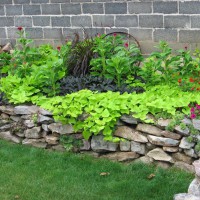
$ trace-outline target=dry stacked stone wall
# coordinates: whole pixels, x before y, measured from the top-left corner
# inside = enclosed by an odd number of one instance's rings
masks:
[[[35,39],[36,44],[46,43],[50,43],[56,46],[65,41],[66,38],[70,38],[76,31],[83,37],[83,27],[89,35],[94,35],[98,33],[107,33],[115,31],[123,31],[132,34],[140,42],[143,54],[153,52],[155,44],[160,40],[167,40],[175,50],[186,46],[190,49],[194,49],[199,46],[200,36],[200,1],[194,0],[167,0],[169,1],[161,0],[0,0],[0,42],[2,45],[9,41],[14,44],[17,37],[16,31],[16,27],[21,26],[25,28],[30,38]]]

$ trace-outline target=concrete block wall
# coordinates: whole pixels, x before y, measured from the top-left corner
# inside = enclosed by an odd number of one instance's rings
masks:
[[[167,0],[169,1],[161,0],[0,0],[0,44],[2,45],[11,40],[13,44],[18,36],[16,33],[16,27],[23,26],[28,34],[30,38],[36,39],[35,44],[50,43],[56,46],[65,41],[65,39],[72,37],[74,32],[78,32],[82,37],[84,34],[83,27],[89,35],[94,35],[98,33],[108,33],[112,31],[124,31],[131,34],[140,42],[143,53],[150,53],[159,40],[165,40],[169,42],[173,49],[178,49],[187,46],[190,50],[200,46],[200,1],[194,0]]]

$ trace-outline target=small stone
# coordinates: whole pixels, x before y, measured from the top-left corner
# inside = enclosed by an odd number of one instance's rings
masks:
[[[176,163],[175,161],[174,167],[176,167],[189,172],[194,173],[194,167],[191,165],[181,161],[177,161]]]
[[[188,136],[190,131],[189,130],[187,127],[185,129],[181,129],[181,127],[179,126],[175,126],[175,131],[181,135],[186,136]]]
[[[147,151],[150,151],[156,148],[156,145],[151,144],[153,143],[148,142],[147,144],[146,142],[146,147]]]
[[[181,122],[187,125],[192,125],[192,121],[190,119],[186,118],[185,117],[182,121],[181,119]]]
[[[34,122],[32,121],[34,120],[25,120],[24,123],[25,126],[29,128],[31,128],[35,126]]]
[[[178,142],[180,141],[169,138],[160,137],[148,135],[147,137],[152,144],[163,146],[176,146],[180,143]]]
[[[9,119],[9,115],[5,114],[6,113],[2,113],[0,117],[2,119]]]
[[[131,141],[131,151],[139,154],[144,155],[145,153],[145,145],[134,141]]]
[[[22,144],[27,145],[28,145],[40,148],[46,148],[47,144],[45,141],[45,139],[27,139],[27,138],[23,140],[22,143]]]
[[[154,159],[155,160],[162,161],[171,162],[169,163],[174,163],[174,162],[171,156],[170,156],[166,153],[160,148],[155,148],[157,149],[154,149],[147,153],[147,157],[148,156]]]
[[[47,135],[45,138],[45,141],[49,144],[54,145],[58,144],[58,142],[59,138],[51,135]]]
[[[193,162],[193,167],[194,165],[196,175],[200,178],[200,160],[197,160]]]
[[[47,135],[47,132],[43,130],[42,132],[42,136],[44,139]],[[55,137],[56,137],[56,136],[55,135]]]
[[[14,111],[14,107],[8,106],[0,106],[0,111],[9,115],[15,115]]]
[[[10,116],[10,120],[11,119],[16,122],[22,121],[20,120],[22,119],[18,116]]]
[[[130,151],[131,145],[130,141],[126,141],[128,140],[124,141],[120,141],[120,151]]]
[[[158,136],[162,136],[161,131],[162,133],[162,130],[154,126],[146,124],[138,124],[136,128],[136,130],[149,134]]]
[[[139,157],[139,155],[137,153],[133,152],[114,152],[116,153],[111,153],[101,156],[103,158],[107,158],[111,160],[122,162],[133,160]]]
[[[42,129],[47,132],[49,132],[50,131],[48,127],[48,125],[44,124],[42,124]]]
[[[25,130],[25,137],[28,138],[33,139],[37,139],[42,137],[41,128],[42,127],[33,127],[35,128]]]
[[[187,138],[188,137],[183,137],[180,143],[179,147],[183,149],[192,149],[190,148],[194,147],[195,143],[193,142],[189,142]]]
[[[158,118],[157,124],[160,128],[164,128],[168,126],[171,121],[171,119],[164,119],[160,118],[159,120]]]
[[[84,144],[80,147],[80,150],[85,151],[89,151],[91,149],[91,145],[89,141],[84,139],[82,139],[82,143]]]
[[[13,124],[6,124],[0,127],[0,131],[8,131],[15,125]]]
[[[116,124],[118,126],[125,126],[125,123],[119,119]]]
[[[148,141],[146,137],[139,132],[134,129],[127,126],[122,126],[118,127],[114,134],[116,136],[124,138],[130,140],[137,141],[135,142],[147,143]]]
[[[194,195],[194,196],[198,196],[200,200],[200,181],[199,180],[195,178],[190,185],[188,189],[188,193]]]
[[[173,153],[172,156],[174,160],[178,161],[182,161],[186,163],[191,164],[192,162],[192,158],[182,153],[178,152],[177,153]]]
[[[48,128],[53,132],[61,134],[61,135],[66,134],[70,134],[74,133],[74,130],[71,124],[63,125],[60,123],[53,123],[49,125],[48,124]]]
[[[57,151],[64,152],[65,150],[64,146],[59,144],[59,145],[52,146],[52,149]]]
[[[191,157],[195,158],[199,157],[198,156],[195,151],[194,149],[185,149],[184,152],[185,154]]]
[[[141,157],[135,160],[135,162],[141,162],[146,164],[150,164],[153,163],[154,160],[148,156],[147,155],[142,157]]]
[[[46,124],[49,124],[53,122],[54,122],[53,118],[52,118],[39,114],[38,117],[38,121],[37,119],[38,123]]]
[[[22,114],[21,119],[28,120],[33,120],[33,115],[23,115]]]
[[[167,169],[172,166],[167,162],[157,161],[156,162],[155,161],[156,165],[164,169]]]
[[[2,138],[2,139],[16,143],[21,143],[21,139],[18,137],[11,134],[10,131],[6,131],[8,132],[0,132],[0,138]]]
[[[123,115],[120,117],[120,120],[129,124],[138,124],[138,122],[136,118],[135,118],[131,115],[125,115],[127,114]]]
[[[200,200],[200,198],[191,194],[183,193],[179,194],[177,194],[174,196],[174,200]]]
[[[178,134],[168,131],[163,131],[161,132],[162,136],[163,136],[167,138],[169,138],[177,140],[181,138],[182,136]]]
[[[39,113],[42,115],[48,116],[52,116],[52,113],[42,108],[39,108]]]
[[[178,152],[179,148],[177,147],[165,147],[167,146],[163,147],[163,150],[167,152]]]
[[[39,109],[38,107],[33,105],[34,106],[29,106],[23,105],[25,106],[16,106],[14,109],[14,113],[17,114],[22,115],[26,115],[37,114]]]
[[[109,141],[105,141],[103,138],[105,137],[102,135],[96,135],[98,136],[93,136],[91,142],[91,147],[93,151],[98,152],[114,151],[116,151],[118,146],[118,143],[111,142]]]
[[[200,130],[200,120],[198,119],[193,119],[192,122],[195,129]]]
[[[21,138],[24,138],[25,136],[26,135],[22,132],[17,132],[14,134]]]

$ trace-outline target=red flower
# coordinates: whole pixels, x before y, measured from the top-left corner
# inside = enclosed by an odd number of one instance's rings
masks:
[[[114,33],[113,36],[116,37],[117,35],[117,33]]]
[[[181,83],[182,81],[181,77],[179,80],[178,78],[178,82]]]
[[[187,46],[184,47],[186,51],[188,48]]]
[[[97,37],[101,37],[101,36],[98,32]]]
[[[23,29],[23,27],[19,26],[17,29],[20,31],[24,30]]]
[[[191,76],[189,80],[190,82],[194,82],[195,81]]]
[[[191,120],[192,119],[196,118],[196,114],[192,113],[190,116]]]
[[[124,44],[124,45],[127,49],[129,46],[129,44],[127,42],[125,43]]]
[[[59,47],[58,45],[57,50],[60,51],[61,49],[60,45]]]

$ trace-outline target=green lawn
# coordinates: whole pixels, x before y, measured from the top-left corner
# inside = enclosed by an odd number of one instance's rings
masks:
[[[172,200],[175,193],[179,193],[186,192],[189,185],[193,178],[193,175],[177,170],[165,170],[151,166],[146,166],[142,164],[131,164],[127,165],[118,163],[114,163],[103,159],[97,159],[79,154],[75,154],[55,152],[13,144],[0,140],[0,200],[15,200],[13,199],[25,200],[108,200]],[[102,172],[109,172],[111,175],[103,176],[99,175]],[[151,179],[146,178],[152,173],[156,176]]]

